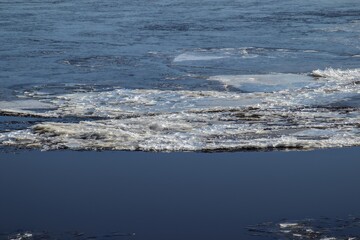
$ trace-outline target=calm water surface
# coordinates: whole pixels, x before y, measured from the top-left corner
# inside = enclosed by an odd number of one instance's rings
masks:
[[[99,239],[234,239],[299,239],[291,234],[302,234],[302,239],[318,239],[334,237],[341,240],[360,236],[360,192],[358,187],[359,179],[359,148],[351,148],[301,152],[195,153],[94,152],[54,151],[45,152],[33,151],[0,154],[0,232],[5,240],[12,233],[31,233],[51,237],[42,239],[85,239],[94,235]],[[300,223],[298,228],[280,228],[279,224]],[[135,233],[135,236],[116,237],[115,233],[130,234]],[[311,229],[320,233],[311,235],[305,229]],[[291,230],[290,234],[283,233],[284,230]]]

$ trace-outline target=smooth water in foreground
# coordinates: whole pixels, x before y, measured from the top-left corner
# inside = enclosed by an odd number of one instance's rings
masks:
[[[232,240],[285,239],[360,239],[360,193],[358,185],[360,178],[359,148],[343,148],[339,149],[293,152],[190,153],[159,153],[127,152],[23,151],[16,153],[0,153],[0,239],[16,238],[25,239],[25,234],[32,234],[33,239],[115,239],[174,240],[221,239]]]

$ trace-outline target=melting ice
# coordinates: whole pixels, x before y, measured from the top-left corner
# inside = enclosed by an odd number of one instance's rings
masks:
[[[360,123],[359,104],[360,69],[343,70],[331,69],[317,70],[309,74],[285,74],[275,73],[264,75],[233,75],[213,76],[208,79],[241,90],[239,91],[177,91],[133,89],[115,89],[99,92],[85,92],[57,95],[47,95],[42,92],[30,91],[24,92],[19,101],[1,102],[1,112],[9,115],[27,115],[36,116],[44,120],[25,129],[4,131],[0,133],[0,141],[2,145],[36,148],[47,150],[58,149],[95,149],[160,151],[223,151],[277,149],[307,149],[352,146],[358,146],[360,141],[359,127]]]

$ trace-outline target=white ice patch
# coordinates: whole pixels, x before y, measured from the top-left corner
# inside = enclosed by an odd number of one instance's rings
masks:
[[[353,240],[358,239],[358,236],[354,236],[354,234],[357,234],[359,229],[359,218],[355,217],[348,217],[350,218],[340,219],[339,218],[333,219],[329,218],[313,219],[304,219],[300,221],[294,222],[276,223],[268,222],[249,227],[249,231],[264,239],[287,239],[291,240],[298,239],[311,240],[309,239],[326,240],[334,240],[338,239],[345,240]]]
[[[209,78],[209,80],[216,81],[220,82],[226,86],[231,86],[247,92],[270,92],[284,90],[290,90],[317,85],[313,78],[305,75],[295,74],[287,74],[273,73],[275,74],[253,75],[223,75],[213,76]]]
[[[264,102],[272,107],[277,106],[311,106],[316,105],[320,106],[333,104],[337,102],[348,100],[359,96],[360,90],[360,69],[353,69],[345,70],[328,68],[324,70],[316,70],[311,73],[313,77],[302,74],[285,74],[249,75],[223,75],[210,77],[209,80],[222,82],[226,86],[230,86],[235,87],[241,90],[255,93],[268,92],[268,95],[264,95]]]
[[[281,223],[279,224],[280,228],[290,228],[298,226],[298,223]]]
[[[262,53],[266,50],[265,49],[259,48],[254,48],[248,47],[250,48],[243,47],[245,48],[231,48],[209,49],[197,49],[185,52],[176,56],[173,60],[174,63],[180,62],[195,61],[208,61],[221,59],[226,58],[255,58],[259,56],[258,53]]]
[[[360,109],[355,107],[337,107],[340,101],[359,97],[359,69],[345,70],[326,69],[313,71],[314,78],[303,75],[274,74],[266,78],[276,85],[290,85],[282,82],[292,80],[297,87],[285,87],[278,91],[245,93],[237,92],[140,90],[116,89],[110,91],[77,93],[62,95],[50,95],[33,99],[31,94],[24,96],[30,98],[34,106],[50,106],[54,108],[41,112],[26,110],[30,113],[42,116],[59,116],[59,122],[44,122],[34,125],[28,129],[5,132],[0,133],[0,144],[21,147],[48,149],[103,149],[126,150],[167,151],[225,151],[249,149],[286,149],[290,148],[305,149],[351,146],[358,146],[360,142]],[[265,80],[255,75],[232,79],[222,77],[218,79],[228,79],[232,83],[244,84],[249,80],[260,84]],[[9,103],[4,102],[0,107],[7,106],[7,110],[21,113],[24,109],[12,108],[8,109]],[[74,119],[68,123],[60,122],[63,118]]]
[[[32,233],[27,233],[28,232],[24,233],[16,234],[16,236],[9,237],[10,240],[23,240],[30,239],[28,240],[32,239],[33,235]]]
[[[225,56],[221,56],[209,55],[190,53],[184,53],[175,57],[173,61],[176,62],[193,61],[206,61],[220,59],[227,57]]]
[[[245,107],[260,104],[264,94],[250,94],[246,95],[226,92],[206,91],[171,91],[149,90],[139,90],[117,89],[112,91],[95,93],[77,93],[60,96],[51,100],[51,103],[60,107],[52,113],[54,113],[60,116],[97,117],[114,118],[119,117],[139,115],[169,113],[185,111],[193,111],[207,109]]]
[[[354,69],[349,69],[345,70],[339,69],[328,68],[324,70],[313,70],[312,75],[316,77],[321,77],[325,78],[330,81],[335,81],[339,83],[349,83],[353,82],[355,85],[355,83],[359,83],[360,79],[360,68]]]
[[[224,151],[248,149],[287,148],[307,149],[316,148],[350,146],[357,145],[360,141],[359,131],[353,129],[353,125],[340,112],[336,116],[327,110],[312,113],[308,116],[299,111],[286,110],[282,111],[253,109],[220,109],[212,111],[204,111],[165,113],[154,115],[144,115],[114,119],[91,121],[83,121],[76,123],[59,123],[49,122],[37,124],[30,129],[10,132],[0,134],[0,139],[4,145],[31,147],[46,149],[103,149],[126,150],[165,151]],[[330,129],[321,134],[308,134],[301,129],[311,129],[314,128],[325,128]]]
[[[54,108],[55,106],[49,103],[47,103],[37,100],[27,99],[29,100],[25,100],[5,101],[0,101],[0,111],[10,113],[32,114],[36,114],[37,110],[44,110]]]
[[[173,63],[191,64],[196,61],[212,61],[222,59],[223,62],[238,62],[251,61],[251,59],[258,58],[266,59],[270,61],[277,59],[290,59],[302,58],[306,56],[317,54],[324,55],[328,56],[332,54],[309,49],[309,50],[273,48],[247,47],[242,47],[240,48],[202,48],[192,49],[186,50],[173,58]]]

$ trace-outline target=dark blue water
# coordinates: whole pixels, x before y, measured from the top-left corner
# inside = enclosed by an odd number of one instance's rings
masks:
[[[0,153],[0,239],[5,239],[12,234],[29,232],[41,239],[87,239],[94,236],[98,239],[140,239],[149,240],[186,239],[190,240],[207,239],[255,239],[299,239],[292,233],[302,233],[302,239],[321,239],[326,237],[347,240],[351,237],[360,237],[360,192],[358,188],[359,178],[359,148],[349,148],[302,152],[222,153],[154,153],[132,152],[90,152],[56,151],[52,152],[24,151],[16,153]],[[279,224],[299,223],[300,228],[290,228],[290,234],[285,234]],[[115,237],[118,233],[127,234],[135,233],[135,236]],[[311,234],[305,230],[310,229],[319,233]]]

